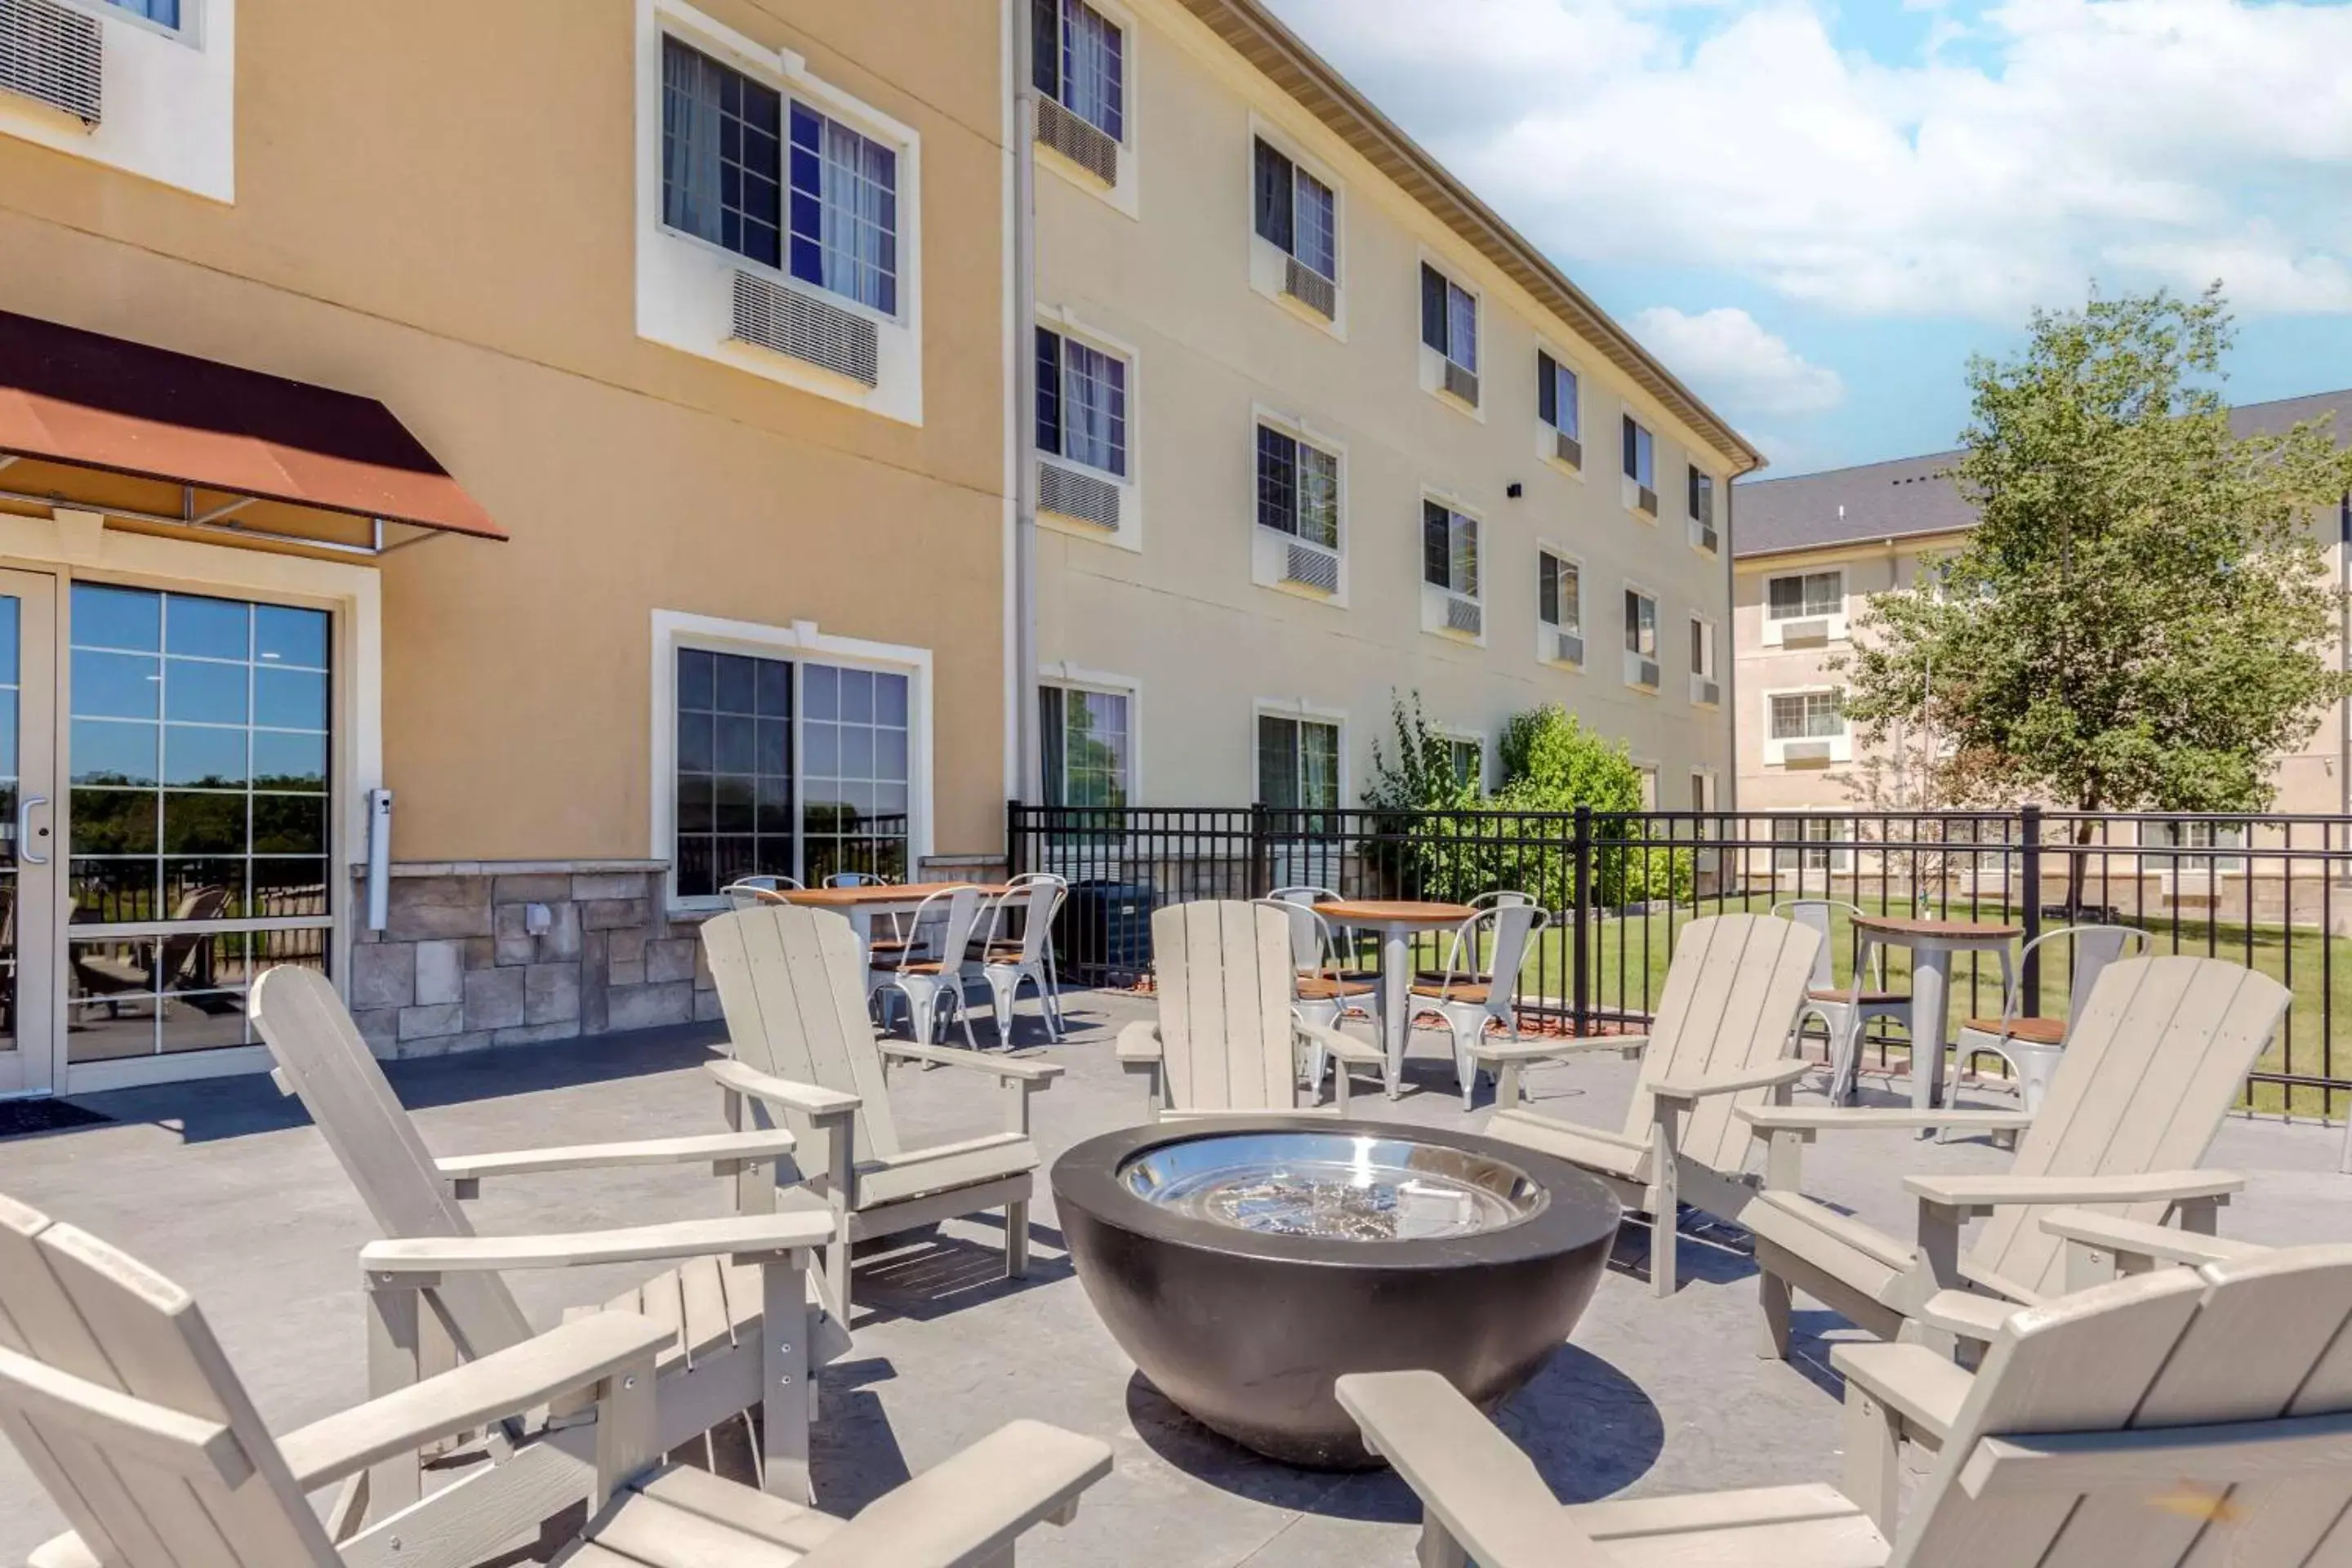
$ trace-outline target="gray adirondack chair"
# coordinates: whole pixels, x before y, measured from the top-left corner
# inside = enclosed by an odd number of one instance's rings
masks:
[[[1629,1209],[1652,1217],[1652,1288],[1663,1297],[1677,1288],[1675,1215],[1681,1201],[1735,1223],[1741,1219],[1757,1186],[1744,1169],[1751,1140],[1734,1108],[1786,1100],[1790,1087],[1808,1068],[1794,1053],[1796,1026],[1806,1006],[1821,936],[1786,919],[1741,913],[1696,920],[1682,930],[1648,1036],[1476,1046],[1480,1055],[1504,1064],[1505,1077],[1486,1135],[1562,1157],[1601,1178]],[[1525,1060],[1549,1058],[1578,1047],[1638,1054],[1642,1066],[1622,1131],[1594,1128],[1520,1107],[1511,1071]]]
[[[1610,1568],[1704,1563],[1715,1568],[2314,1568],[2352,1562],[2352,1247],[2328,1245],[2125,1279],[2009,1317],[1974,1378],[1916,1345],[1840,1345],[1835,1358],[1848,1373],[1847,1482],[1559,1506],[1526,1457],[1441,1377],[1426,1371],[1352,1375],[1339,1380],[1338,1398],[1423,1502],[1423,1568]],[[1899,1519],[1894,1489],[1901,1426],[1940,1450],[1916,1500]]]
[[[1064,1073],[1060,1066],[878,1037],[865,1011],[866,978],[855,928],[835,911],[795,906],[775,906],[719,915],[704,923],[701,938],[728,1026],[733,1059],[708,1065],[723,1089],[730,1125],[742,1128],[749,1105],[781,1119],[801,1142],[799,1166],[839,1223],[836,1239],[824,1255],[829,1300],[850,1311],[850,1246],[954,1217],[1000,1209],[1004,1213],[1007,1275],[1020,1278],[1027,1267],[1029,1206],[1039,1154],[1029,1135],[1031,1098]],[[995,1079],[1004,1100],[1005,1131],[912,1150],[899,1140],[885,1079],[886,1061],[913,1062],[972,1071]]]
[[[1296,1008],[1297,983],[1290,911],[1272,901],[1201,900],[1160,908],[1152,915],[1153,964],[1158,1019],[1130,1023],[1120,1031],[1116,1052],[1124,1069],[1147,1079],[1147,1106],[1151,1116],[1260,1112],[1347,1114],[1350,1068],[1381,1068],[1386,1060],[1380,1047],[1306,1020]],[[1335,1060],[1336,1105],[1328,1111],[1298,1106],[1298,1088],[1309,1053],[1318,1049]]]
[[[2197,1168],[2292,998],[2280,983],[2220,958],[2171,956],[2120,960],[2105,967],[2075,1019],[2039,1111],[1754,1106],[1738,1113],[1771,1143],[1766,1188],[1742,1218],[1756,1238],[1768,1354],[1786,1356],[1792,1289],[1800,1289],[1878,1337],[1924,1336],[1937,1343],[1985,1341],[2015,1304],[2038,1302],[2066,1288],[2065,1242],[2041,1224],[2051,1209],[2079,1205],[2145,1224],[2176,1213],[2186,1230],[2210,1232],[2216,1208],[2244,1184],[2242,1175]],[[1904,1186],[1920,1204],[1916,1247],[1801,1194],[1801,1147],[1824,1130],[1951,1128],[2021,1133],[2008,1174],[1909,1176]],[[1961,1226],[1979,1213],[1992,1216],[1962,1251]]]
[[[41,1568],[465,1568],[516,1555],[462,1552],[413,1509],[337,1544],[304,1497],[381,1457],[584,1395],[594,1410],[593,1446],[568,1475],[569,1505],[587,1504],[587,1526],[555,1560],[580,1568],[950,1567],[1013,1562],[1013,1542],[1039,1521],[1067,1521],[1082,1491],[1111,1468],[1107,1446],[1034,1422],[1016,1422],[868,1505],[850,1522],[660,1460],[655,1366],[674,1328],[624,1311],[590,1316],[278,1438],[268,1432],[195,1302],[176,1286],[92,1237],[0,1197],[0,1426],[73,1527],[34,1554]]]
[[[535,1331],[500,1276],[507,1270],[635,1263],[675,1264],[599,1310],[643,1312],[678,1331],[661,1355],[657,1426],[665,1453],[754,1410],[761,1414],[756,1458],[768,1489],[801,1503],[810,1500],[807,1435],[816,1366],[848,1348],[841,1320],[812,1289],[806,1264],[834,1231],[803,1215],[776,1214],[774,1166],[793,1151],[788,1132],[730,1133],[437,1159],[431,1153],[329,982],[316,971],[285,965],[265,973],[252,987],[252,1018],[278,1065],[273,1076],[283,1091],[299,1096],[384,1237],[369,1266],[370,1394],[389,1395],[449,1363],[477,1361],[531,1341]],[[580,1234],[479,1237],[459,1203],[487,1180],[675,1163],[709,1163],[733,1185],[737,1215]],[[411,1451],[378,1462],[338,1510],[352,1520],[378,1517],[419,1498],[419,1456]],[[504,1468],[474,1482],[560,1501],[571,1483],[567,1467],[551,1458]],[[800,1333],[770,1334],[761,1326],[781,1312]],[[431,1499],[460,1511],[470,1506],[448,1489]]]

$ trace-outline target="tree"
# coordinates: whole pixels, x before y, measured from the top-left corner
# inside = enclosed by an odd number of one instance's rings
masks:
[[[1649,899],[1686,897],[1694,882],[1695,858],[1688,849],[1641,848],[1622,841],[1642,833],[1643,778],[1623,741],[1610,741],[1555,703],[1517,714],[1508,721],[1500,748],[1506,783],[1492,803],[1498,814],[1567,813],[1583,805],[1596,813],[1592,897],[1604,909]],[[1565,857],[1554,854],[1519,857],[1504,868],[1504,880],[1524,881],[1532,874],[1542,885],[1525,889],[1548,909],[1566,909],[1572,900],[1571,868]]]
[[[1971,360],[1972,416],[1952,476],[1981,520],[1957,552],[1926,564],[1912,587],[1871,597],[1847,658],[1845,711],[1874,746],[1899,723],[1935,735],[1936,796],[1953,803],[1989,804],[2038,796],[2083,812],[2150,810],[2246,813],[2270,803],[2273,761],[2305,739],[2347,685],[2327,657],[2341,604],[2306,519],[2352,489],[2352,452],[2338,448],[2324,417],[2282,433],[2233,437],[2217,386],[2231,326],[2218,284],[2192,301],[2168,294],[2091,300],[2081,311],[2036,312],[2025,350],[2011,361]],[[2079,905],[2084,856],[2070,856],[2069,905]]]
[[[1485,889],[1478,885],[1486,858],[1478,835],[1465,828],[1481,799],[1477,781],[1462,779],[1455,770],[1451,739],[1429,726],[1417,691],[1410,700],[1391,691],[1392,733],[1388,750],[1377,737],[1372,745],[1370,780],[1364,792],[1365,805],[1372,812],[1373,840],[1368,849],[1395,882],[1419,897],[1461,900]]]

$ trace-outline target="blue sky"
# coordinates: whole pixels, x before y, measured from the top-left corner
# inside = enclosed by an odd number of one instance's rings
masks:
[[[2079,305],[2091,287],[2193,290],[2219,278],[2239,318],[2227,395],[2242,403],[2352,385],[2352,5],[2178,0],[1270,0],[1276,11],[1507,216],[1790,474],[1949,447],[1966,419],[1965,359],[2013,351],[2032,308]]]

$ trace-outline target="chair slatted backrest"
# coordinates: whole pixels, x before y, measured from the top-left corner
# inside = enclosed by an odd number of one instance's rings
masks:
[[[1647,1140],[1654,1120],[1653,1083],[1690,1081],[1761,1068],[1788,1055],[1822,938],[1800,923],[1772,916],[1735,913],[1695,920],[1683,927],[1671,960],[1625,1125],[1627,1137]],[[1727,1174],[1742,1170],[1753,1138],[1733,1113],[1736,1106],[1762,1103],[1771,1091],[1754,1089],[1702,1098],[1680,1131],[1678,1146],[1684,1157]]]
[[[2352,1468],[2341,1459],[2352,1402],[2352,1246],[2291,1248],[2205,1268],[2160,1270],[2066,1297],[2014,1316],[1986,1358],[1921,1497],[1897,1539],[1896,1568],[2291,1568],[2352,1562]],[[2147,1434],[2164,1428],[2209,1428],[2176,1436],[2167,1453]]]
[[[1805,899],[1784,900],[1771,906],[1770,914],[1793,921],[1816,932],[1822,940],[1816,952],[1811,973],[1811,987],[1827,990],[1835,987],[1834,948],[1831,940],[1835,911],[1861,912],[1857,906],[1840,900]]]
[[[341,1561],[192,1299],[175,1286],[87,1234],[0,1196],[0,1427],[93,1554],[107,1568],[331,1568]]]
[[[855,930],[846,917],[824,909],[780,905],[721,914],[704,923],[701,939],[718,991],[734,1056],[758,1072],[861,1098],[855,1155],[859,1161],[900,1153],[874,1027],[866,1012],[866,972]]]
[[[1169,1110],[1183,1111],[1261,1111],[1296,1109],[1297,1075],[1292,1007],[1296,994],[1291,923],[1282,910],[1238,900],[1202,900],[1161,907],[1152,917],[1153,963]]]
[[[2073,928],[2068,933],[2072,967],[2068,1018],[2081,1017],[2088,1005],[2088,999],[2105,969],[2122,958],[2128,944],[2145,951],[2147,934],[2137,928],[2108,924],[2090,924]]]
[[[2196,955],[2124,959],[2107,965],[2069,1030],[2068,1042],[2034,1121],[2021,1138],[2011,1171],[2021,1175],[2122,1174],[2193,1168],[2202,1161],[2249,1073],[2276,1031],[2292,996],[2285,985],[2227,960]],[[1966,1261],[1971,1275],[2039,1297],[2064,1289],[2064,1243],[2042,1229],[2042,1205],[2011,1205],[1998,1210],[1976,1237]],[[2152,1222],[2162,1220],[2167,1205],[2103,1205],[2103,1211]]]
[[[475,1231],[331,984],[318,971],[288,964],[264,973],[251,989],[251,1016],[276,1062],[280,1087],[299,1097],[385,1238],[399,1239],[469,1237]],[[496,1274],[460,1270],[445,1276],[433,1293],[463,1356],[476,1359],[529,1340],[533,1331],[510,1292]]]

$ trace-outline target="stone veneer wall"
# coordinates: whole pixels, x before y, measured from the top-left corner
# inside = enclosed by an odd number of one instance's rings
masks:
[[[665,861],[395,863],[389,884],[388,925],[383,932],[359,929],[351,958],[350,1005],[361,1030],[379,1057],[412,1058],[714,1019],[721,1015],[698,939],[699,917],[671,921],[664,909]],[[923,876],[992,879],[1003,873],[1003,857],[953,856],[926,860]],[[352,909],[365,916],[365,870],[354,868]],[[534,937],[527,927],[532,904],[548,907],[548,930]]]

